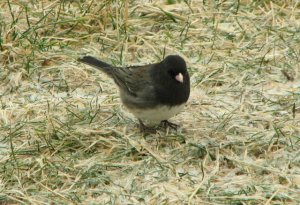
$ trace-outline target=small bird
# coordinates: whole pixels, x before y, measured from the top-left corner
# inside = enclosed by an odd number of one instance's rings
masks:
[[[190,93],[190,80],[184,59],[177,55],[168,55],[165,59],[158,63],[140,66],[116,67],[99,60],[91,56],[85,56],[78,59],[78,61],[94,67],[102,71],[112,78],[119,88],[121,100],[125,106],[139,121],[141,131],[152,132],[156,131],[154,128],[148,127],[142,121],[146,121],[150,123],[158,123],[165,128],[169,127],[177,130],[178,125],[175,124],[168,121],[168,119],[179,113],[183,108],[189,97]]]

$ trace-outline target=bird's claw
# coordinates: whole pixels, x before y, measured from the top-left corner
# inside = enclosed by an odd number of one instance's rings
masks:
[[[154,127],[150,127],[146,126],[139,118],[139,123],[140,131],[143,133],[155,134],[157,131]]]
[[[146,126],[139,118],[139,123],[140,131],[144,133],[153,134],[155,134],[157,132],[157,128],[153,127],[150,127]],[[159,126],[159,127],[165,129],[165,130],[169,127],[177,132],[177,130],[179,127],[180,126],[174,123],[172,123],[167,120],[162,120]]]
[[[160,126],[164,128],[164,129],[168,129],[166,128],[169,127],[175,130],[176,132],[177,130],[179,126],[180,125],[178,125],[174,123],[172,123],[167,120],[163,120],[163,122],[162,120]]]

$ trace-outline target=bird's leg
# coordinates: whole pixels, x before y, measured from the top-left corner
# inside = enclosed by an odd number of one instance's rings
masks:
[[[175,130],[176,131],[178,130],[176,129],[180,126],[174,123],[172,123],[167,120],[162,120],[164,121],[161,121],[160,127],[161,125],[164,129],[168,129],[166,128],[169,127]]]
[[[139,121],[140,131],[144,133],[156,133],[157,130],[154,128],[146,126],[140,119],[138,119]]]

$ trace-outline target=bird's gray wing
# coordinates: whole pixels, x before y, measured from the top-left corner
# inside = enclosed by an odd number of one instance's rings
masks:
[[[151,76],[150,70],[152,65],[145,66],[141,66],[123,67],[125,68],[117,67],[113,67],[113,77],[116,83],[120,87],[121,93],[121,97],[123,102],[126,106],[145,107],[153,106],[157,103],[156,98],[156,94],[153,80]]]

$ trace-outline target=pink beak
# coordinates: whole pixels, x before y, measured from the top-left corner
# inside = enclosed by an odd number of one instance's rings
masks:
[[[178,82],[183,83],[183,75],[180,73],[176,75],[175,78]]]

